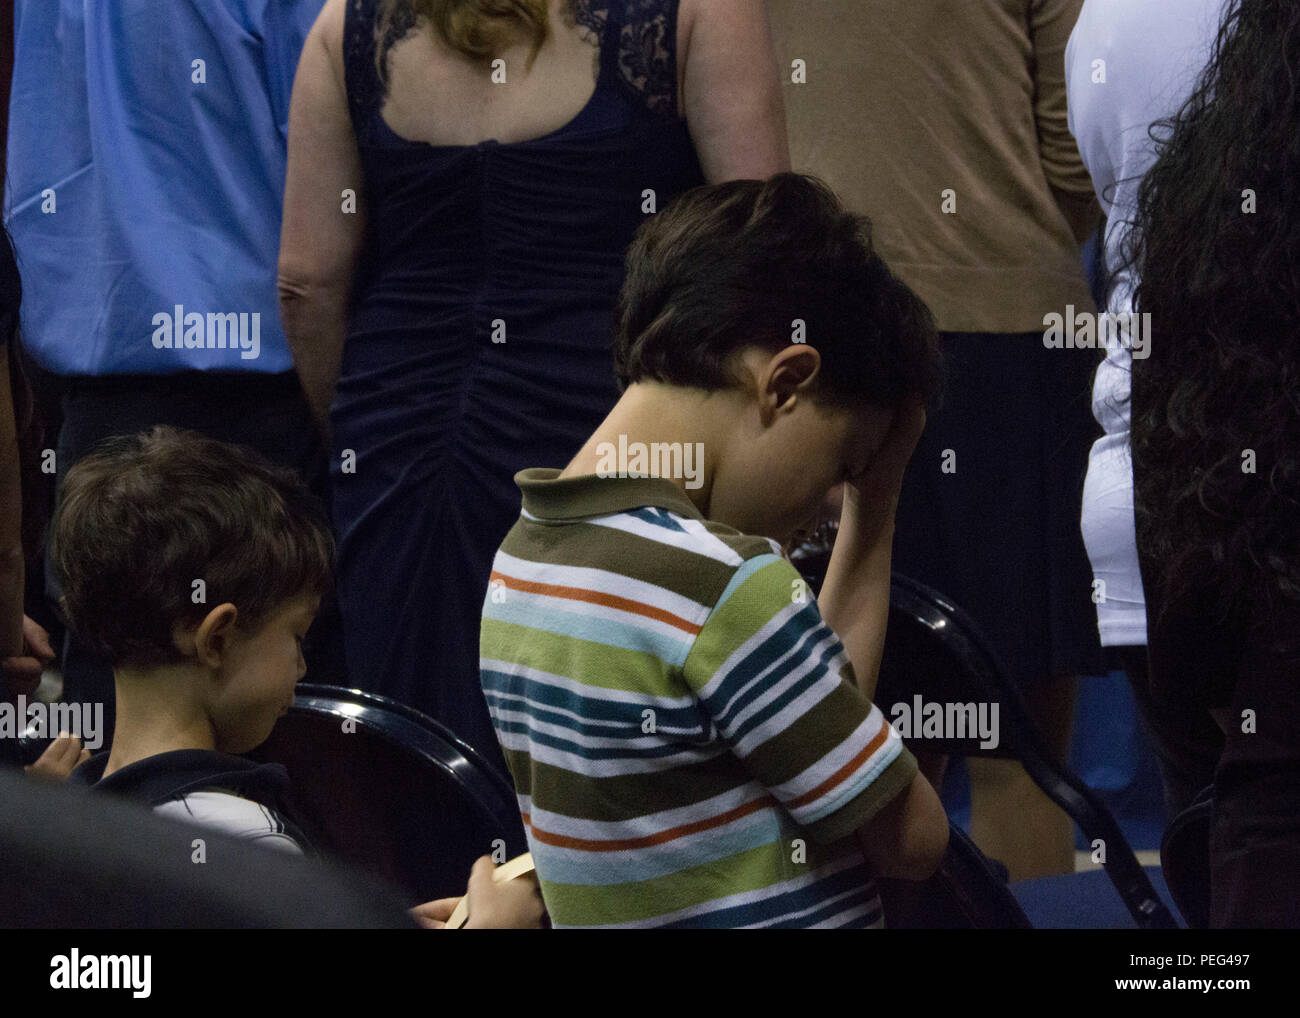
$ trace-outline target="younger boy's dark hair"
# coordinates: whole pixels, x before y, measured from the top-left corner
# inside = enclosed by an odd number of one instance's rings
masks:
[[[171,635],[177,622],[195,627],[214,606],[228,601],[237,607],[236,627],[245,634],[254,633],[295,596],[322,596],[332,583],[334,543],[326,514],[295,473],[269,464],[251,449],[224,443],[196,433],[159,426],[149,432],[109,439],[70,469],[60,489],[50,535],[53,566],[64,593],[62,604],[70,628],[120,666],[153,667],[182,660]],[[196,579],[204,581],[204,600],[195,603]]]
[[[939,392],[942,364],[934,319],[923,301],[894,276],[872,247],[870,221],[845,210],[829,187],[815,177],[783,172],[765,180],[736,180],[690,190],[640,227],[627,255],[626,276],[616,307],[615,363],[620,386],[648,380],[712,391],[738,385],[736,353],[754,345],[775,352],[801,339],[817,349],[822,359],[817,396],[834,405],[871,404],[892,409],[913,393],[931,403]]]

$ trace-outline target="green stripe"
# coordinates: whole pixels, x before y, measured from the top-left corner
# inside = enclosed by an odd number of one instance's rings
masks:
[[[554,633],[485,616],[481,630],[480,653],[483,658],[512,662],[525,661],[529,667],[574,680],[583,686],[669,697],[682,697],[690,695],[685,684],[669,676],[663,661],[652,653],[584,640],[564,634]]]
[[[614,822],[627,821],[667,811],[686,808],[733,790],[747,783],[749,778],[739,760],[729,754],[664,771],[594,777],[530,759],[524,752],[516,755],[530,770],[528,785],[535,803],[541,808],[577,819]]]
[[[818,851],[810,844],[806,863],[791,862],[793,838],[803,838],[802,833],[783,824],[781,838],[750,850],[653,879],[622,884],[593,886],[543,882],[543,890],[548,909],[555,921],[564,925],[589,925],[635,921],[664,915],[721,897],[761,890],[773,884],[803,876],[838,857],[839,852]],[[719,873],[726,873],[725,883],[719,880]],[[842,851],[854,850],[851,845],[845,845]]]

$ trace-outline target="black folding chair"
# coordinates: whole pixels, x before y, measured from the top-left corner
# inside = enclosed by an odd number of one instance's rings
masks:
[[[913,704],[916,694],[929,704],[997,704],[999,713],[998,746],[985,748],[977,734],[961,738],[929,738],[908,740],[918,749],[955,756],[988,756],[1017,759],[1038,787],[1069,816],[1091,842],[1100,840],[1105,848],[1104,870],[1139,928],[1177,928],[1175,920],[1154,889],[1115,820],[1099,797],[1064,765],[1055,761],[1038,736],[1023,700],[988,643],[969,616],[939,592],[897,573],[892,575],[889,620],[875,700],[890,719],[893,703]],[[833,546],[835,527],[823,525],[814,537],[792,551],[791,560],[814,590],[820,590]]]
[[[939,868],[929,879],[920,882],[884,879],[878,881],[887,925],[892,929],[1025,929],[1033,926],[1006,883],[1006,873],[986,858],[962,828],[950,824],[949,847]]]
[[[1037,786],[1077,824],[1089,841],[1104,844],[1104,869],[1139,928],[1176,928],[1176,922],[1156,892],[1111,813],[1099,797],[1066,766],[1056,761],[1043,745],[1017,688],[1008,680],[998,658],[970,618],[938,592],[918,582],[897,574],[892,577],[890,616],[876,699],[886,713],[893,703],[911,703],[917,693],[926,701],[944,704],[979,703],[998,704],[998,745],[985,748],[976,732],[963,738],[926,738],[917,744],[932,752],[964,756],[993,756],[1018,760]]]
[[[504,861],[528,850],[513,788],[471,748],[441,724],[418,711],[374,693],[300,683],[291,711],[278,722],[270,738],[251,757],[284,764],[290,775],[293,812],[326,852],[408,891],[414,903],[462,894],[474,859],[489,853]]]

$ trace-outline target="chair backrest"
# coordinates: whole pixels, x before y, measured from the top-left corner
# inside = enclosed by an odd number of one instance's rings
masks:
[[[290,774],[291,802],[297,819],[325,852],[408,891],[413,903],[462,894],[474,859],[496,852],[502,861],[528,850],[513,787],[467,745],[436,720],[378,694],[303,683],[298,687],[292,708],[253,757],[283,764]]]
[[[1161,851],[1162,872],[1174,902],[1190,929],[1208,929],[1210,920],[1210,829],[1213,806],[1213,785],[1201,791],[1193,801],[1171,821],[1162,838]]]
[[[914,580],[895,574],[892,583],[888,634],[875,698],[889,717],[893,703],[939,704],[945,711],[952,705],[984,706],[988,717],[997,704],[997,748],[984,748],[979,737],[925,737],[917,743],[929,751],[965,755],[985,754],[1011,756],[1020,762],[1036,785],[1078,825],[1090,842],[1103,842],[1105,850],[1104,868],[1139,928],[1176,928],[1176,922],[1156,892],[1114,818],[1101,799],[1063,763],[1053,758],[1036,732],[1022,698],[978,627],[964,612],[939,593]],[[963,720],[971,715],[970,708],[953,714]]]
[[[215,831],[161,818],[143,806],[102,793],[27,778],[19,771],[0,772],[0,928],[84,929],[339,928],[416,928],[392,889],[318,860],[305,859],[228,837]],[[203,865],[195,865],[195,838],[203,840]]]
[[[1032,925],[1007,884],[1005,872],[999,872],[962,829],[950,824],[949,848],[937,872],[923,882],[885,879],[878,881],[887,926],[892,929],[1027,929]]]
[[[973,620],[941,593],[898,573],[892,575],[890,611],[875,700],[890,721],[900,728],[905,717],[910,725],[904,740],[929,752],[965,756],[986,755],[1016,758],[1039,788],[1071,817],[1089,840],[1105,844],[1104,868],[1139,928],[1176,928],[1176,924],[1102,800],[1062,763],[1053,758],[1036,732],[1021,696]],[[814,537],[793,550],[790,559],[814,590],[820,590],[833,548],[835,527],[820,527]],[[935,710],[942,711],[943,720],[963,724],[964,733],[944,725],[937,736],[925,729],[926,713],[933,717]],[[996,747],[979,735],[980,708],[990,723],[997,705]],[[907,715],[895,710],[896,704],[907,708]],[[977,721],[972,735],[970,720]]]

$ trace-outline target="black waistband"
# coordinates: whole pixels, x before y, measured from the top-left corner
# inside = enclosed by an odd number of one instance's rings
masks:
[[[100,376],[68,375],[59,378],[67,395],[88,394],[105,395],[191,392],[200,393],[228,392],[237,393],[243,398],[260,395],[288,395],[301,391],[296,371],[276,373],[249,371],[224,372],[210,371],[185,371],[168,374],[119,374]]]

